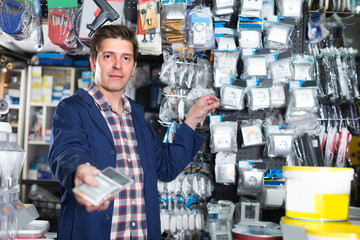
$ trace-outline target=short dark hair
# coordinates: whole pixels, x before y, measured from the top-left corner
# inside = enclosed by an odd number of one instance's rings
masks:
[[[109,25],[103,26],[97,29],[94,34],[90,42],[90,56],[95,60],[96,60],[98,52],[99,47],[103,40],[110,38],[119,38],[123,40],[126,40],[131,42],[133,46],[134,61],[137,61],[138,50],[139,48],[138,43],[136,37],[135,30],[129,27],[123,25],[115,24],[111,24],[113,25]]]

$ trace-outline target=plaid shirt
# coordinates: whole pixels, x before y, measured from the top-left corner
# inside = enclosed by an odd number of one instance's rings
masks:
[[[145,209],[145,202],[143,194],[143,172],[139,156],[137,152],[137,145],[138,145],[131,115],[131,107],[129,102],[125,95],[122,96],[123,106],[123,111],[121,115],[113,111],[110,104],[96,86],[93,82],[88,91],[99,108],[107,123],[113,136],[116,152],[116,168],[121,170],[133,178],[134,182],[125,189],[121,191],[114,201],[114,207],[110,239],[147,239],[147,229]]]

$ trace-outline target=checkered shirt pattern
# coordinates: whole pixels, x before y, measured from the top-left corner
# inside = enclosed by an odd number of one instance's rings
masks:
[[[143,172],[139,156],[137,152],[137,145],[138,145],[131,115],[131,107],[129,101],[124,94],[122,97],[123,105],[123,111],[121,115],[113,111],[110,104],[96,86],[95,84],[92,84],[88,91],[93,98],[107,122],[113,136],[116,150],[116,168],[121,170],[133,178],[134,182],[125,189],[120,192],[114,201],[114,207],[110,239],[123,239],[128,240],[147,239],[147,229],[145,209],[145,202],[143,194]]]

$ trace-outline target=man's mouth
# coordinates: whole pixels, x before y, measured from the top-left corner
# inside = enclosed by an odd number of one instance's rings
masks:
[[[112,78],[123,78],[123,76],[118,74],[110,74],[109,76]]]

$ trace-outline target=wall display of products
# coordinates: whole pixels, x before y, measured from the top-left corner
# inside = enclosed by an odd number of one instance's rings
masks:
[[[88,49],[89,41],[95,30],[104,24],[125,24],[136,29],[141,55],[163,55],[163,63],[159,76],[160,83],[165,85],[159,111],[160,124],[169,128],[164,140],[171,143],[173,134],[183,121],[198,98],[212,93],[220,99],[220,110],[198,126],[198,130],[207,133],[209,141],[204,152],[210,153],[209,161],[194,161],[190,168],[198,169],[189,173],[188,168],[173,183],[159,183],[162,227],[163,232],[182,238],[189,234],[209,233],[212,238],[225,237],[230,238],[231,227],[242,219],[261,220],[263,209],[283,209],[285,198],[284,179],[280,170],[285,166],[352,167],[345,153],[351,137],[359,135],[359,116],[356,102],[359,97],[354,49],[345,46],[340,32],[344,29],[340,21],[326,18],[325,9],[337,12],[355,13],[355,3],[343,1],[331,6],[321,6],[320,1],[287,0],[245,1],[160,1],[154,0],[128,1],[84,0],[79,11],[73,1],[63,5],[58,1],[48,1],[48,10],[42,12],[49,20],[48,37],[61,53],[82,54]],[[71,67],[41,67],[31,66],[28,71],[27,106],[24,147],[29,153],[24,166],[23,179],[53,179],[47,168],[47,156],[52,115],[59,100],[74,93],[76,80],[80,76],[77,70]],[[238,216],[235,223],[225,217],[216,219],[215,216],[228,216],[234,214]],[[24,34],[7,34],[14,38],[26,38],[25,27]],[[207,175],[202,174],[199,165],[210,164],[206,168]],[[33,6],[21,6],[28,12]],[[85,74],[83,78],[85,86],[88,79]],[[220,201],[209,202],[211,197]],[[1,7],[6,8],[7,0]],[[317,11],[309,10],[326,7]]]
[[[336,41],[328,42],[328,49],[308,48],[305,43],[309,37],[305,17],[308,13],[306,3],[299,1],[296,8],[290,8],[290,1],[276,1],[277,7],[270,1],[266,1],[266,5],[244,4],[244,0],[238,9],[231,5],[230,9],[240,10],[235,27],[231,29],[231,18],[217,15],[218,9],[213,6],[211,19],[214,23],[214,36],[216,47],[211,45],[211,37],[207,39],[207,23],[212,25],[211,21],[204,21],[202,37],[195,37],[195,25],[189,36],[189,41],[182,45],[174,44],[164,52],[164,61],[160,74],[160,81],[168,86],[163,91],[164,96],[160,108],[159,116],[161,123],[170,127],[165,141],[171,141],[171,135],[176,129],[176,125],[182,123],[191,105],[197,98],[213,92],[220,98],[220,108],[218,114],[210,117],[210,122],[206,121],[198,126],[199,130],[209,129],[209,150],[212,154],[211,180],[215,186],[211,197],[238,202],[254,201],[254,206],[258,205],[259,213],[258,217],[251,220],[261,220],[263,209],[283,209],[285,204],[284,178],[281,171],[283,166],[352,167],[345,153],[352,135],[358,135],[359,116],[356,102],[359,98],[355,56],[352,48],[341,48],[334,45]],[[333,29],[339,26],[328,22],[324,27],[331,35],[323,35],[323,39],[335,37]],[[177,237],[182,230],[175,230],[176,223],[172,229],[164,228]],[[205,50],[212,49],[214,54],[197,53],[197,49]],[[188,9],[188,16],[197,10],[196,6]],[[192,22],[189,16],[187,26],[192,30]],[[239,208],[239,214],[252,215],[244,213],[244,209]],[[214,238],[208,224],[206,230]],[[168,217],[166,210],[163,216]],[[203,14],[204,19],[209,15]],[[213,61],[207,61],[213,57]]]

